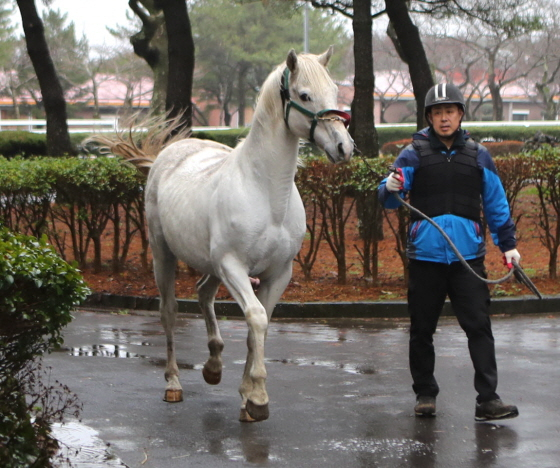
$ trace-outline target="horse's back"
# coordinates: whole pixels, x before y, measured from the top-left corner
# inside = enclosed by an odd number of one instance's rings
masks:
[[[146,198],[148,203],[157,203],[158,193],[167,186],[184,189],[189,188],[196,190],[197,185],[207,185],[209,178],[225,163],[233,148],[214,141],[189,138],[174,143],[165,148],[157,157],[149,171],[146,189]]]
[[[149,178],[160,177],[165,172],[169,177],[173,171],[179,170],[186,165],[195,166],[202,165],[202,167],[197,167],[196,171],[207,169],[223,161],[232,150],[233,148],[211,140],[204,140],[193,138],[188,138],[174,143],[165,148],[157,157],[151,169]]]

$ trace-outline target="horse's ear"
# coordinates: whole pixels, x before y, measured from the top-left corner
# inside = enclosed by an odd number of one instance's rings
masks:
[[[287,66],[290,71],[290,72],[294,73],[295,70],[297,66],[297,55],[294,49],[291,49],[288,54],[286,62]]]
[[[328,64],[332,55],[334,50],[333,45],[330,45],[327,51],[326,51],[322,54],[318,56],[319,63],[326,67]]]

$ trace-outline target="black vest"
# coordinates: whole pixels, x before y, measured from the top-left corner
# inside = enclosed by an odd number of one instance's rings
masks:
[[[455,154],[449,157],[445,154],[431,148],[429,140],[414,140],[412,144],[420,157],[420,165],[414,176],[413,188],[410,192],[410,201],[413,206],[428,216],[433,217],[445,214],[452,214],[480,222],[481,210],[482,171],[477,164],[478,143],[466,139],[465,146],[458,148]],[[411,215],[413,220],[422,219],[413,212]]]

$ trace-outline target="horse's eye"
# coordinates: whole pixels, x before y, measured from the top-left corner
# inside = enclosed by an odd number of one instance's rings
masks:
[[[304,102],[311,101],[311,100],[310,96],[306,93],[301,93],[300,95],[300,99]]]

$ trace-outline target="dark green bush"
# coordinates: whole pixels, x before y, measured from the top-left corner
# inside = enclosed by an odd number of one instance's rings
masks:
[[[529,126],[531,127],[506,125],[502,126],[472,126],[470,125],[465,128],[470,132],[473,139],[479,142],[492,141],[506,141],[510,140],[525,141],[532,139],[535,135],[540,133],[552,136],[557,138],[560,137],[560,125],[556,126]]]
[[[469,132],[474,140],[479,142],[494,141],[527,141],[532,139],[538,134],[545,134],[556,138],[560,138],[560,125],[556,126],[533,126],[529,127],[509,125],[506,122],[504,126],[473,125],[469,125],[465,127]],[[416,125],[408,125],[399,127],[381,127],[377,128],[380,147],[387,143],[407,139],[411,139],[412,134],[416,132]]]
[[[47,155],[46,136],[43,134],[38,134],[26,131],[0,131],[0,154],[8,159],[18,155],[23,157]]]
[[[416,132],[416,125],[409,125],[398,127],[380,127],[376,129],[378,134],[379,144],[380,147],[389,142],[407,139],[412,139],[412,135]]]
[[[45,236],[40,239],[13,233],[2,227],[0,231],[0,336],[2,340],[15,335],[20,335],[18,354],[34,353],[35,344],[40,342],[43,349],[60,344],[62,340],[60,334],[62,328],[72,320],[71,311],[86,298],[89,291],[78,270],[61,259],[47,242]]]
[[[46,237],[40,239],[13,233],[1,226],[0,231],[0,465],[7,467],[48,467],[48,450],[45,444],[51,416],[60,417],[64,414],[60,410],[74,405],[74,400],[62,398],[62,406],[52,406],[57,388],[41,384],[33,360],[48,350],[62,343],[61,329],[72,320],[71,311],[85,299],[89,291],[80,274],[75,268],[62,260],[46,242]]]
[[[526,141],[533,139],[536,134],[540,133],[560,139],[560,126],[533,126],[529,127],[508,125],[502,126],[469,125],[468,129],[474,139],[479,142],[488,141],[505,141],[509,140]],[[36,134],[24,131],[2,131],[0,135],[0,155],[10,158],[19,155],[26,157],[33,155],[46,155],[46,136],[42,134]],[[250,128],[246,127],[235,129],[194,131],[192,137],[217,141],[231,147],[235,147],[240,140],[245,138]],[[410,138],[417,128],[414,124],[376,128],[378,135],[380,147],[387,143]],[[85,149],[80,145],[91,134],[85,133],[72,133],[70,136],[72,144],[77,148],[80,154],[96,153],[95,144]]]
[[[249,131],[249,128],[241,128],[237,129],[219,130],[203,131],[199,131],[193,132],[193,137],[203,139],[208,139],[213,140],[231,147],[235,147],[239,142],[242,139],[246,137]]]

